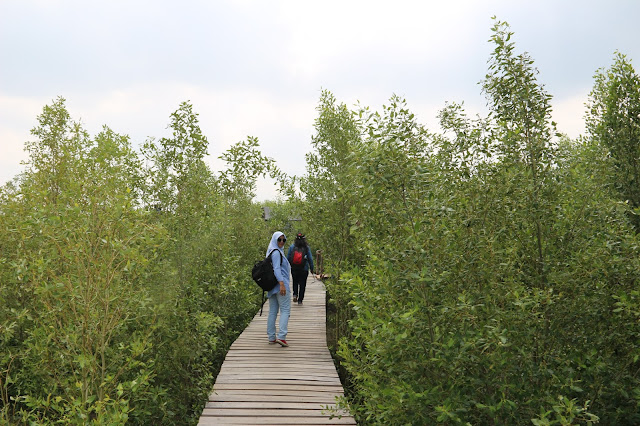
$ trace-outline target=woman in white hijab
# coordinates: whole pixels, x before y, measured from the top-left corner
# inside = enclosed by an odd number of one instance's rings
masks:
[[[272,264],[278,284],[271,290],[267,294],[269,302],[269,313],[267,323],[267,332],[269,340],[269,344],[273,344],[277,343],[284,347],[289,346],[286,340],[288,323],[290,313],[291,303],[289,295],[290,291],[289,287],[290,267],[288,260],[284,253],[283,249],[286,237],[282,232],[278,231],[273,234],[266,255],[267,257],[271,255]],[[276,336],[276,321],[279,310],[280,312],[279,329]]]

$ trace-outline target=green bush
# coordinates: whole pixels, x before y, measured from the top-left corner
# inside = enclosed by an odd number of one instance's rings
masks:
[[[72,123],[63,98],[44,108],[32,133],[38,140],[27,144],[30,157],[26,172],[0,192],[0,297],[0,418],[3,423],[196,424],[228,347],[257,311],[258,294],[247,273],[254,259],[261,255],[270,234],[259,206],[251,202],[256,175],[241,163],[264,160],[266,170],[278,170],[257,152],[257,139],[234,155],[234,174],[215,176],[202,161],[208,143],[198,128],[197,116],[186,102],[172,116],[173,137],[147,141],[142,154],[148,160],[146,169],[126,138],[105,127],[93,140],[78,123]]]
[[[360,424],[638,424],[639,382],[637,377],[639,321],[637,281],[640,276],[638,235],[630,221],[633,206],[618,200],[616,165],[597,138],[571,141],[555,134],[555,126],[550,119],[550,97],[536,81],[537,71],[528,55],[515,55],[507,25],[497,22],[492,40],[495,46],[483,86],[491,113],[485,118],[468,119],[461,105],[449,105],[439,114],[445,134],[432,134],[418,125],[402,99],[394,96],[381,113],[355,112],[364,142],[352,138],[349,168],[351,184],[359,193],[343,223],[349,223],[349,257],[355,265],[330,261],[331,272],[340,278],[326,284],[341,323],[338,359],[346,372],[348,403]],[[309,203],[339,218],[340,200]],[[337,177],[323,182],[326,187],[344,189]]]

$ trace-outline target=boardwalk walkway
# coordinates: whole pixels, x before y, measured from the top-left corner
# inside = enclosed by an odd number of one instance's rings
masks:
[[[285,348],[275,345],[269,345],[266,333],[266,326],[269,304],[265,304],[262,316],[256,315],[250,324],[232,345],[221,368],[212,392],[200,418],[199,425],[241,424],[246,425],[293,425],[329,425],[356,424],[353,418],[347,414],[331,419],[326,407],[335,407],[335,397],[344,393],[326,343],[325,324],[325,292],[323,284],[310,275],[307,284],[304,305],[292,304],[287,341],[290,346]]]

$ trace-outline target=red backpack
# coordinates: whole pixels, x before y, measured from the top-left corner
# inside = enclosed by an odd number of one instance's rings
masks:
[[[303,249],[295,248],[293,254],[292,265],[299,267],[303,265],[304,260]]]

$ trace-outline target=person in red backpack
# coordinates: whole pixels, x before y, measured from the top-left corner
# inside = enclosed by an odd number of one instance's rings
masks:
[[[303,233],[298,233],[293,244],[289,246],[287,257],[291,267],[291,272],[293,280],[293,302],[297,302],[300,306],[303,303],[308,275],[310,270],[313,274],[314,269],[313,258],[311,250]]]

